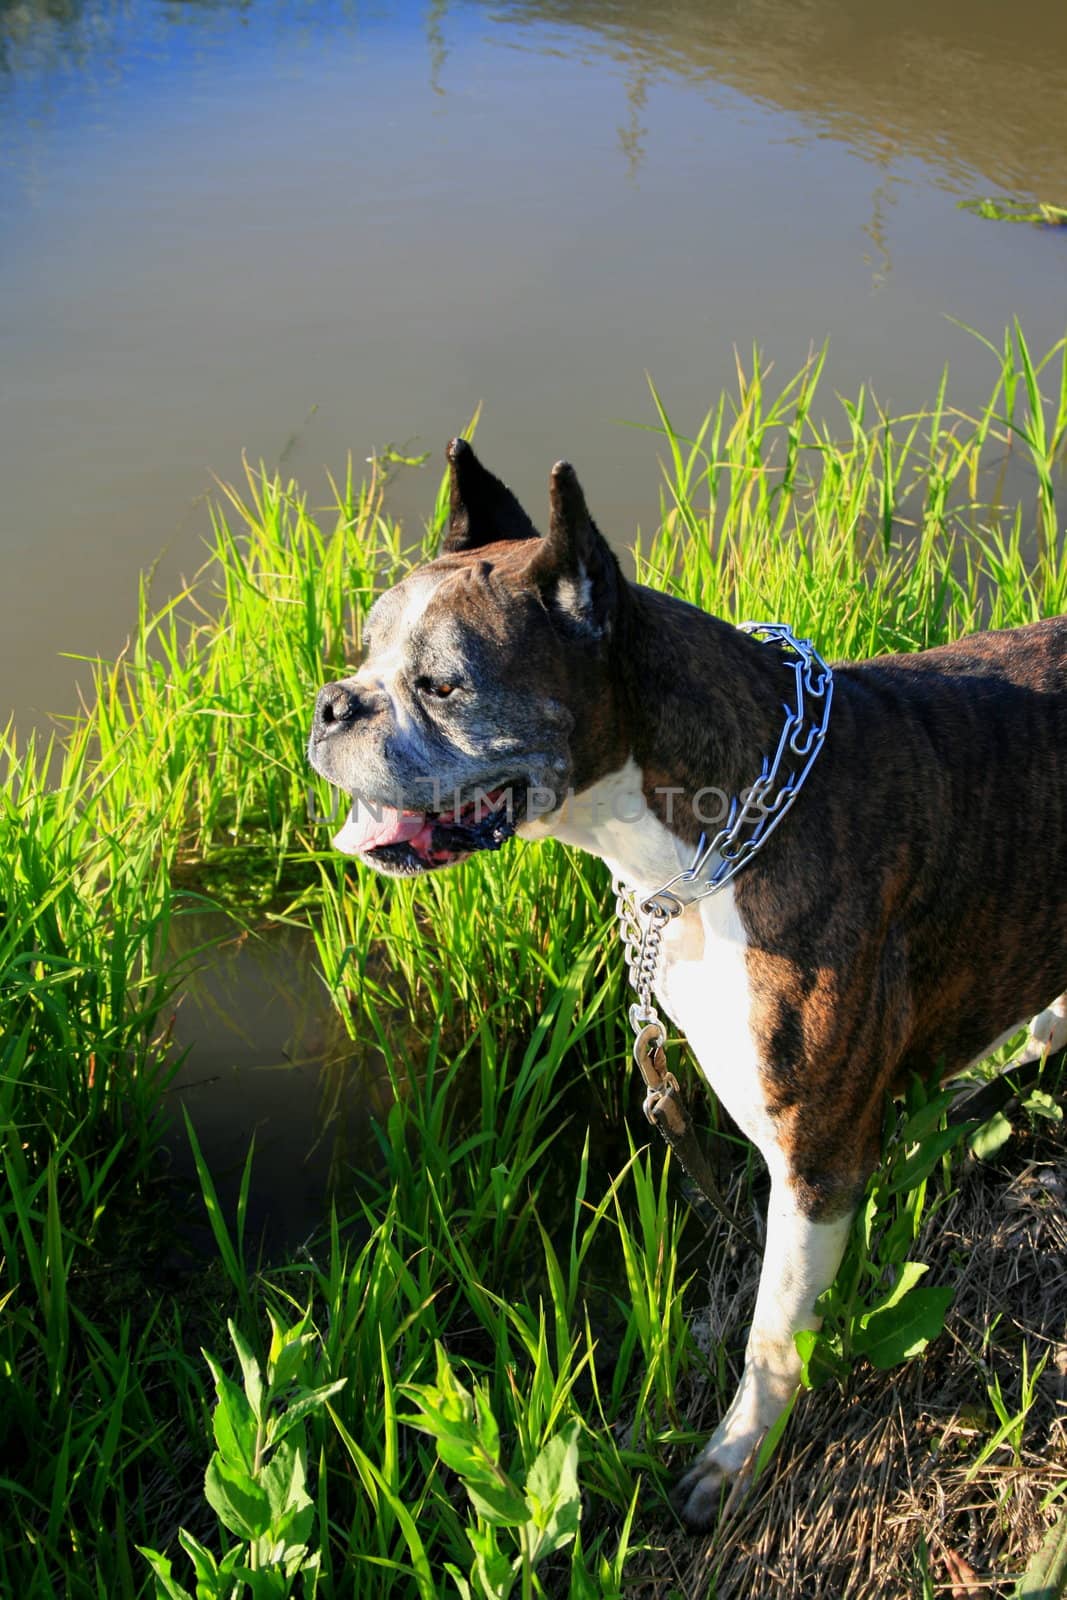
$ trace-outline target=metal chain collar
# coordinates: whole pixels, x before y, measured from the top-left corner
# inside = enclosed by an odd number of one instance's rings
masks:
[[[763,757],[761,771],[748,790],[731,798],[725,824],[710,842],[702,833],[692,865],[675,875],[641,903],[644,911],[657,902],[673,917],[680,914],[686,902],[701,899],[724,888],[767,840],[790,809],[821,750],[828,729],[833,693],[833,672],[807,639],[797,639],[787,624],[747,622],[740,625],[740,632],[762,635],[785,651],[793,652],[784,663],[794,675],[794,705],[783,704],[784,722],[773,758]],[[796,764],[783,779],[783,771],[795,760]]]
[[[692,863],[638,903],[636,891],[616,876],[613,880],[617,918],[630,984],[637,997],[628,1012],[634,1036],[633,1056],[646,1082],[645,1116],[665,1133],[680,1093],[678,1082],[665,1066],[666,1031],[653,1002],[664,929],[691,904],[723,889],[764,844],[792,806],[822,748],[827,733],[833,693],[833,672],[808,640],[797,639],[787,624],[746,622],[740,626],[743,632],[758,634],[787,652],[785,664],[794,674],[794,705],[783,704],[784,722],[773,758],[763,757],[761,772],[749,790],[731,799],[725,824],[709,843],[702,834]],[[717,1190],[697,1180],[714,1207],[744,1234],[744,1228],[725,1209]]]

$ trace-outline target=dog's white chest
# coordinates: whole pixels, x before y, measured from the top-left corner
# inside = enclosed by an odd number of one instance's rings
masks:
[[[747,939],[729,887],[695,905],[665,931],[658,995],[664,1011],[685,1038],[702,1072],[739,1126],[766,1153],[774,1145],[774,1131],[767,1113],[758,1052],[752,1027],[752,993],[746,962]]]
[[[691,1039],[718,1037],[735,1045],[748,1034],[748,981],[745,966],[745,937],[732,903],[732,890],[726,889],[712,901],[695,905],[664,930],[658,987],[660,1000],[674,1024]]]
[[[772,1162],[775,1145],[774,1130],[766,1110],[757,1052],[751,1025],[752,995],[746,964],[747,937],[735,904],[731,885],[692,905],[664,930],[657,996],[668,1018],[683,1035],[700,1068],[736,1122]],[[599,855],[642,898],[670,879],[691,860],[692,850],[683,846],[649,810],[644,800],[641,772],[631,758],[618,772],[573,797],[549,818],[523,824],[519,832],[528,837],[554,836]]]

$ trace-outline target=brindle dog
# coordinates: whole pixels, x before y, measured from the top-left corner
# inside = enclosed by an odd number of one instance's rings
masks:
[[[680,1508],[690,1527],[705,1528],[716,1513],[722,1481],[741,1470],[799,1380],[794,1333],[818,1325],[813,1303],[835,1276],[858,1197],[877,1156],[883,1099],[915,1073],[950,1075],[982,1055],[1029,1015],[1033,1048],[1067,1042],[1067,619],[1058,618],[925,652],[839,665],[825,746],[788,817],[726,889],[689,907],[667,928],[657,993],[722,1102],[765,1157],[771,1178],[765,1254],[743,1378],[725,1418],[680,1484]],[[564,462],[551,470],[549,532],[542,538],[510,492],[460,439],[450,444],[450,524],[440,556],[381,597],[370,613],[367,655],[357,674],[322,689],[308,747],[312,766],[354,798],[336,845],[383,872],[410,874],[450,865],[509,836],[558,837],[598,854],[643,896],[689,865],[706,824],[693,799],[711,785],[731,796],[747,790],[780,737],[787,681],[780,651],[681,601],[628,582],[590,517],[574,471]]]

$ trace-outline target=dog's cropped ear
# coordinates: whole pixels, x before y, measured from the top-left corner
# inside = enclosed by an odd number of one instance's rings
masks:
[[[568,625],[596,637],[608,634],[622,581],[616,558],[590,517],[582,490],[572,465],[562,460],[553,466],[549,480],[550,512],[549,532],[532,555],[526,575],[538,585],[551,609]]]
[[[538,539],[538,532],[511,491],[497,478],[482,466],[469,443],[461,438],[454,438],[447,447],[450,478],[450,507],[448,528],[440,553],[466,552],[499,541]]]

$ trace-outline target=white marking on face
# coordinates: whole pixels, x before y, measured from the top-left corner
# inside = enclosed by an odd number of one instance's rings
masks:
[[[381,690],[389,697],[394,716],[400,728],[410,721],[397,690],[398,681],[411,666],[411,640],[413,632],[421,621],[442,577],[438,574],[406,580],[404,607],[390,626],[388,643],[383,650],[373,651],[354,676],[358,685]]]

